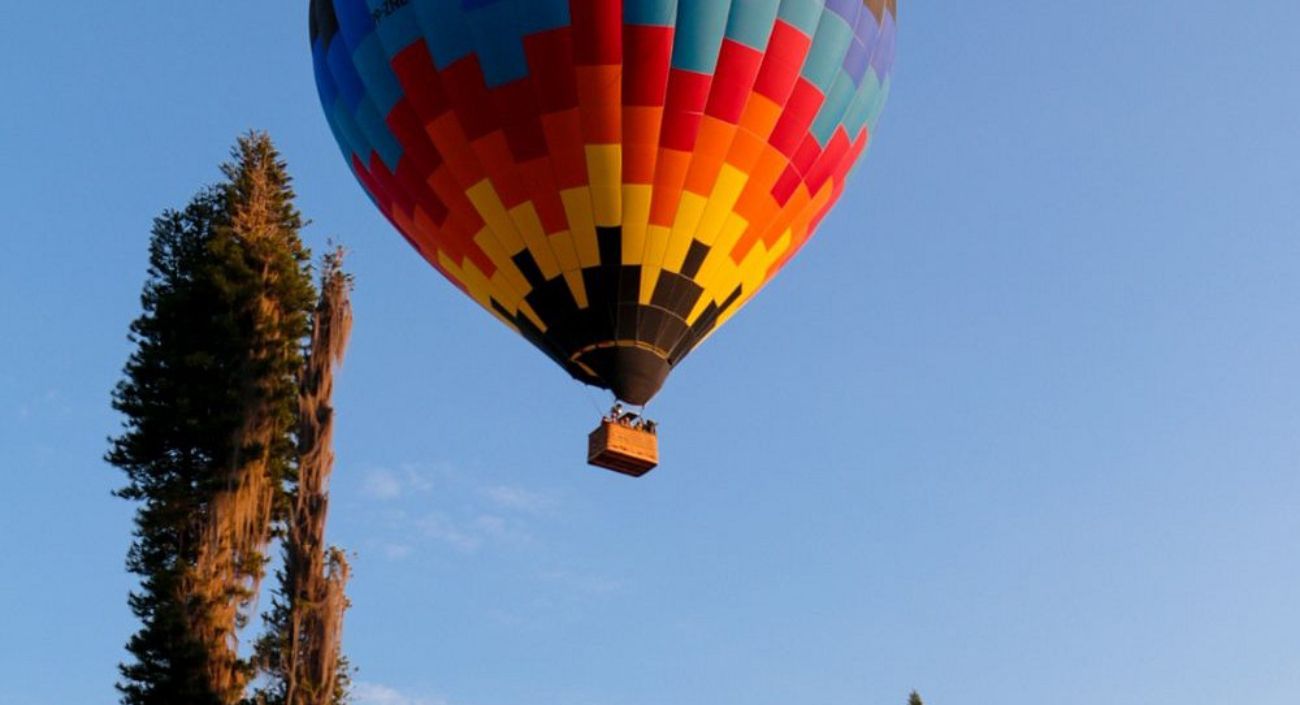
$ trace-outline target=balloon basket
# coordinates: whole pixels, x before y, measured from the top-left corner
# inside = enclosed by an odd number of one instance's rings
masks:
[[[605,418],[589,436],[588,451],[588,461],[590,465],[633,477],[641,477],[657,466],[659,461],[657,431],[653,422],[643,420],[630,414]]]

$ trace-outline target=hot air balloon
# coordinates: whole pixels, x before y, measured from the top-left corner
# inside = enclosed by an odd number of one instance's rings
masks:
[[[327,119],[352,170],[377,207],[420,254],[446,278],[578,379],[633,405],[644,405],[658,392],[672,368],[756,294],[806,242],[843,191],[847,174],[866,148],[887,95],[894,54],[897,0],[311,0],[310,32],[317,86]],[[609,416],[591,439],[592,461],[634,475],[658,458],[644,421],[626,412]]]

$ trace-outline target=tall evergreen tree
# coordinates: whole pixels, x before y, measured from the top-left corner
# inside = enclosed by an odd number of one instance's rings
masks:
[[[341,249],[325,257],[320,284],[320,298],[312,317],[311,341],[299,388],[298,440],[299,456],[296,481],[290,491],[290,510],[284,533],[284,565],[279,574],[279,587],[268,620],[268,632],[258,644],[258,654],[269,684],[257,694],[264,705],[337,705],[346,701],[349,682],[348,664],[340,652],[343,615],[348,605],[344,591],[350,567],[342,550],[326,546],[324,537],[328,508],[328,481],[333,468],[333,373],[344,354],[351,328],[350,277],[343,272]]]
[[[298,375],[303,364],[302,344],[315,295],[309,272],[309,256],[297,233],[303,222],[294,205],[290,178],[268,136],[250,133],[239,140],[223,170],[226,182],[200,192],[184,210],[164,212],[154,223],[142,316],[131,325],[131,338],[137,346],[114,393],[114,407],[125,416],[123,433],[113,440],[106,459],[126,472],[127,484],[117,494],[139,503],[134,541],[126,559],[128,568],[142,579],[129,604],[143,625],[126,646],[134,661],[122,666],[121,699],[127,705],[228,705],[242,698],[251,669],[238,655],[238,631],[245,626],[264,571],[273,518],[287,509],[284,486],[292,478]]]
[[[303,364],[302,341],[308,329],[308,313],[315,299],[309,271],[309,254],[297,234],[302,225],[285,166],[267,135],[252,134],[240,139],[223,173],[228,177],[225,218],[212,247],[215,259],[223,265],[216,273],[246,345],[241,349],[235,386],[240,424],[231,441],[230,456],[216,469],[219,487],[207,510],[198,556],[185,589],[198,601],[192,615],[200,642],[208,647],[208,678],[225,703],[236,703],[243,697],[252,669],[237,653],[239,631],[246,625],[264,573],[275,512],[284,510],[284,483],[290,478],[296,457],[293,437],[297,406],[297,378]]]
[[[914,690],[911,693],[909,697],[908,705],[924,705],[924,704],[918,692]]]
[[[199,193],[184,210],[166,212],[155,220],[150,247],[150,267],[142,298],[144,314],[131,325],[131,340],[138,346],[127,362],[124,379],[114,392],[114,407],[127,417],[123,434],[114,440],[106,459],[126,472],[127,483],[118,496],[139,502],[134,540],[127,558],[128,569],[142,577],[140,588],[130,596],[130,608],[144,624],[126,645],[135,662],[122,666],[121,700],[129,705],[162,705],[176,702],[219,705],[205,673],[206,651],[190,628],[187,604],[180,587],[196,558],[201,525],[196,514],[213,491],[210,468],[228,454],[228,443],[236,427],[231,410],[238,404],[228,383],[234,377],[225,351],[239,343],[219,333],[213,323],[226,317],[207,276],[211,244],[224,207],[224,191],[209,188]]]

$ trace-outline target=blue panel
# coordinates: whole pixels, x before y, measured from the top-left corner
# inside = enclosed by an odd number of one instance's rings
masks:
[[[867,124],[870,111],[876,95],[881,87],[878,79],[873,71],[867,70],[852,102],[845,115],[844,120],[845,129],[853,138]]]
[[[680,0],[672,59],[672,68],[712,75],[715,71],[722,40],[725,32],[730,2],[726,0]]]
[[[353,109],[364,99],[365,87],[352,62],[348,47],[345,42],[336,40],[329,45],[327,63],[330,72],[334,80],[334,84],[343,100],[349,109]]]
[[[383,44],[388,50],[390,59],[398,52],[415,42],[423,38],[423,32],[419,24],[414,7],[409,4],[399,8],[378,22],[377,32]],[[372,7],[383,6],[389,0],[367,0]]]
[[[365,102],[361,106],[356,115],[358,125],[390,171],[395,172],[403,151],[401,146],[393,136],[388,128],[383,115],[378,112],[372,104]]]
[[[780,0],[733,0],[732,7],[725,35],[730,39],[760,51],[765,49],[770,38],[780,4]]]
[[[528,16],[536,6],[530,3],[518,5],[513,2],[478,0],[479,8],[471,7],[465,16],[461,31],[470,30],[473,36],[475,52],[479,61],[488,87],[492,88],[526,76],[529,71],[524,53],[522,40],[526,33],[525,24]]]
[[[351,46],[356,46],[368,35],[374,31],[374,21],[369,6],[363,2],[353,0],[334,3],[335,13],[339,22],[340,32],[346,42]]]
[[[325,40],[321,38],[314,43],[313,50],[313,70],[322,106],[327,107],[331,105],[337,100],[339,93],[329,69],[326,57]]]
[[[340,101],[327,108],[327,116],[337,138],[346,151],[350,151],[349,164],[351,161],[350,156],[356,156],[364,163],[368,163],[372,147],[353,119],[351,109]]]
[[[840,16],[829,11],[823,14],[803,69],[802,76],[821,90],[824,94],[829,91],[831,84],[842,65],[848,49],[854,38],[851,26]]]
[[[834,132],[841,124],[841,120],[854,98],[855,90],[852,79],[848,74],[840,72],[832,86],[811,128],[811,133],[821,146],[826,146]]]
[[[378,33],[371,33],[353,53],[353,62],[359,74],[364,77],[367,99],[384,115],[388,114],[401,98],[404,92],[396,76],[392,70],[388,53],[382,44]]]
[[[459,0],[418,0],[415,5],[416,14],[425,37],[436,68],[442,70],[455,61],[469,55],[473,50],[473,38],[471,33],[466,31]]]
[[[670,27],[676,25],[677,7],[677,0],[624,0],[624,24]]]
[[[806,35],[811,37],[815,31],[819,20],[824,10],[824,0],[782,0],[779,12],[780,19],[802,31]]]

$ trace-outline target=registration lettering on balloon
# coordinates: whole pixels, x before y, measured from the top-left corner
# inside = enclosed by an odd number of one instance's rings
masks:
[[[403,7],[407,6],[412,0],[383,0],[380,4],[372,9],[371,13],[373,20],[377,23],[394,14]]]
[[[327,119],[354,174],[383,214],[426,260],[485,309],[518,332],[578,380],[612,390],[621,399],[641,405],[655,395],[672,368],[754,296],[802,247],[843,192],[847,176],[867,147],[891,86],[897,15],[897,0],[311,0],[311,37],[317,85]]]

